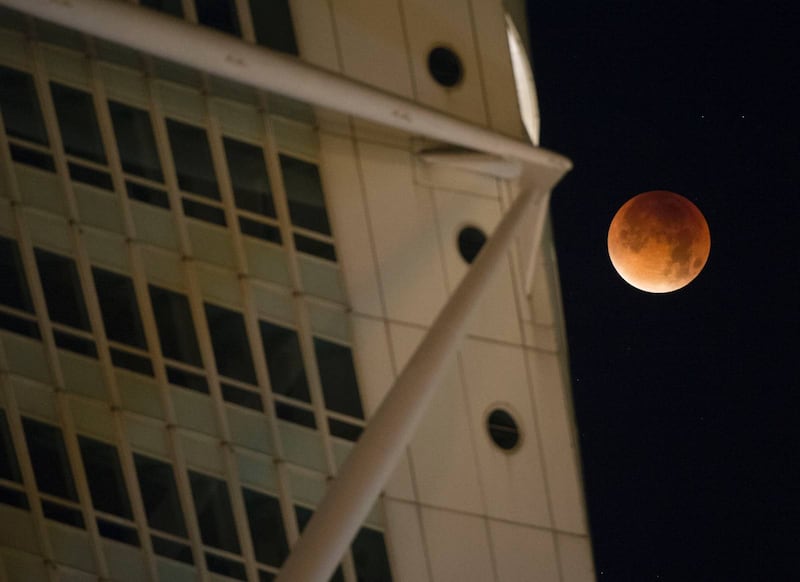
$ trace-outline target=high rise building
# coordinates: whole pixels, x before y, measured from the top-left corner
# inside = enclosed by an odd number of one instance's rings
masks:
[[[0,581],[273,580],[386,393],[519,191],[514,176],[457,154],[453,163],[433,163],[422,154],[448,142],[393,128],[176,63],[110,39],[2,7],[0,24]],[[332,577],[342,581],[532,580],[574,582],[594,579],[570,399],[555,256],[547,226],[538,253],[528,261],[525,236],[506,254],[409,446]],[[131,10],[220,30],[244,46],[259,45],[511,138],[538,143],[538,114],[526,52],[524,3],[497,0],[140,0]],[[131,18],[129,27],[145,41],[154,32]],[[51,3],[56,10],[78,10],[92,1]]]

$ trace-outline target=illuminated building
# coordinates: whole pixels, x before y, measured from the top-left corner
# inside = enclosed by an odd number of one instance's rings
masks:
[[[512,181],[468,167],[429,163],[417,155],[437,142],[229,81],[3,8],[0,59],[2,189],[0,193],[0,438],[0,570],[8,580],[272,580],[382,398],[468,268],[468,263],[517,193]],[[468,335],[400,463],[335,574],[336,580],[593,580],[567,382],[565,346],[552,241],[545,233],[528,295],[523,247],[508,254],[470,324]],[[525,136],[507,36],[509,23],[499,2],[386,2],[142,0],[141,4],[215,28],[343,75],[516,139]],[[528,133],[537,140],[538,122],[533,94],[519,84]],[[517,79],[525,76],[525,60],[516,61]]]

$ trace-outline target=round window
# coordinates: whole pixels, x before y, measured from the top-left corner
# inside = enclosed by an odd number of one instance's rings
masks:
[[[467,226],[460,231],[458,237],[458,246],[459,252],[463,259],[468,263],[472,263],[475,259],[485,243],[487,239],[483,231],[476,227],[471,226]]]
[[[451,50],[442,46],[438,46],[431,50],[428,56],[428,67],[431,74],[436,81],[441,85],[448,88],[456,86],[463,79],[463,68],[459,57]]]
[[[509,451],[517,447],[520,440],[520,434],[516,422],[512,416],[505,410],[497,408],[493,410],[489,415],[487,419],[487,429],[492,440],[496,445],[502,449]]]

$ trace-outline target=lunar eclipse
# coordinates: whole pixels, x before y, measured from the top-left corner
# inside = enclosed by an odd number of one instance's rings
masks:
[[[638,195],[629,200],[618,210],[611,223],[608,234],[608,251],[612,264],[622,279],[637,289],[653,293],[668,293],[685,287],[701,272],[707,261],[710,250],[710,232],[704,216],[694,204],[684,197],[669,191],[650,191]]]

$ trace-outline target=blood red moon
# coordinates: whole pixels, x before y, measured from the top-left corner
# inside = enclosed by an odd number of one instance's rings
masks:
[[[710,250],[710,232],[704,216],[694,204],[684,197],[669,191],[650,191],[638,195],[629,200],[618,210],[611,223],[608,234],[608,251],[612,264],[622,278],[635,288],[652,293],[666,293],[681,289],[697,277],[707,262]]]

